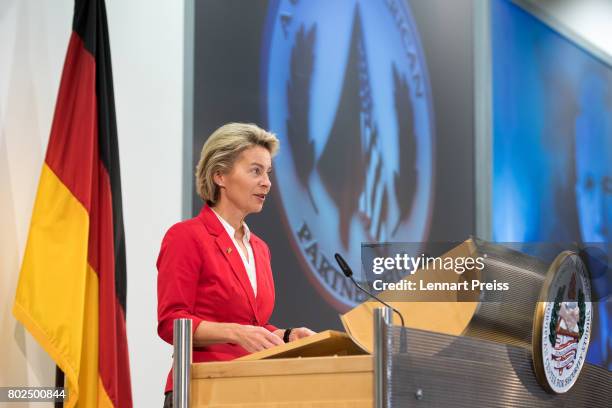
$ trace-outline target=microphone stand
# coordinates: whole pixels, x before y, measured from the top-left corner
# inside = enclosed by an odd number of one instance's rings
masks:
[[[370,297],[374,299],[395,312],[399,317],[401,322],[400,335],[400,342],[399,353],[407,353],[407,333],[403,316],[398,310],[382,300],[359,285],[354,279],[352,270],[342,256],[338,252],[334,256],[344,275],[351,280],[354,285],[360,290]]]

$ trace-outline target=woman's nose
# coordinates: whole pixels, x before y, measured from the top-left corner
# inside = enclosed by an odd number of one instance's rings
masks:
[[[269,188],[271,187],[271,183],[270,176],[268,173],[264,173],[264,175],[262,179],[261,184],[266,187]]]

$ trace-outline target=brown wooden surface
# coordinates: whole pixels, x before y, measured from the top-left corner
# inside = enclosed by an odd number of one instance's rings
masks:
[[[277,408],[340,408],[344,407],[367,408],[372,407],[373,379],[373,359],[369,354],[359,356],[343,356],[260,360],[202,363],[192,365],[192,407],[225,408],[247,407],[252,408],[272,407]]]
[[[245,356],[234,361],[257,360],[276,358],[305,357],[314,357],[340,355],[356,355],[367,354],[365,351],[358,347],[346,333],[331,330],[327,330],[314,335]]]
[[[244,361],[237,360],[221,362],[197,363],[192,365],[192,381],[199,379],[258,376],[273,376],[297,374],[330,373],[336,373],[367,371],[372,371],[372,356],[368,355],[360,356],[340,356],[296,358]]]

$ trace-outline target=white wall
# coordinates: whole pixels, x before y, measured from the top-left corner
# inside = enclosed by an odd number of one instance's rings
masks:
[[[612,57],[612,0],[528,0],[528,2],[540,8],[553,18],[561,23],[608,55]]]
[[[70,1],[47,2],[14,0],[2,0],[0,4],[0,96],[0,226],[0,355],[0,386],[21,385],[54,385],[55,367],[49,358],[25,330],[14,319],[11,312],[18,275],[27,237],[31,213],[36,192],[39,175],[44,158],[62,66],[71,27],[72,6]]]
[[[164,231],[181,217],[181,184],[183,89],[183,1],[107,0],[119,138],[126,238],[128,282],[127,321],[134,407],[160,406],[166,375],[171,363],[171,348],[156,336],[156,256]],[[17,279],[26,241],[40,170],[44,159],[57,91],[71,28],[73,0],[0,0],[0,148],[0,290],[0,386],[19,385],[53,385],[55,371],[53,363],[13,317],[11,311]]]
[[[121,166],[128,280],[127,321],[134,407],[161,406],[167,372],[171,365],[171,347],[157,337],[156,260],[163,235],[170,226],[181,219],[183,103],[183,2],[162,0],[107,0],[109,28],[113,65]]]

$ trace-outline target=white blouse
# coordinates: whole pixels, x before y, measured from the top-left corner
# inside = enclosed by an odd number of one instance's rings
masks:
[[[244,228],[244,234],[242,239],[243,243],[247,250],[247,254],[244,254],[242,249],[235,237],[235,230],[229,223],[213,210],[213,211],[223,226],[235,245],[242,260],[253,290],[255,297],[257,294],[257,282],[253,251],[250,242],[250,230],[245,222],[241,223]]]

